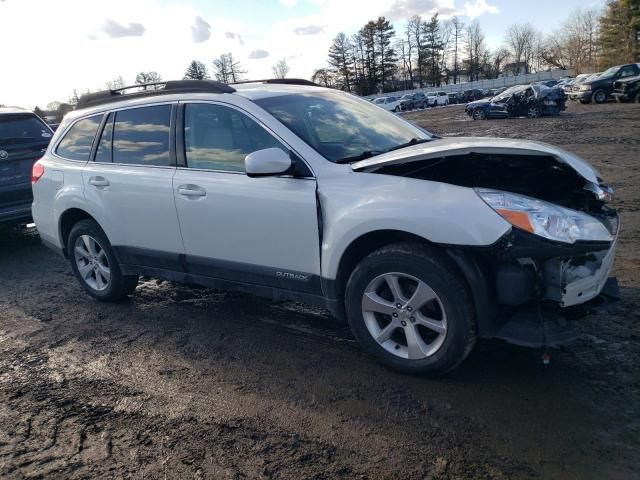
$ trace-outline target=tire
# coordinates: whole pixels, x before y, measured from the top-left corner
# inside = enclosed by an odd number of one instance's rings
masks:
[[[600,89],[593,92],[592,97],[593,101],[597,104],[601,104],[606,102],[607,98],[607,94],[604,90]]]
[[[581,99],[578,101],[582,104],[587,104],[591,103],[591,99],[583,100],[585,99]]]
[[[138,283],[139,276],[128,276],[122,274],[118,263],[110,243],[100,226],[93,220],[86,219],[78,222],[72,228],[67,241],[67,251],[72,270],[78,281],[89,294],[100,301],[115,301],[123,299],[135,289]]]
[[[542,116],[542,112],[540,108],[536,106],[532,106],[528,108],[527,113],[527,117],[530,118],[538,118]]]
[[[396,106],[393,110],[393,112],[398,113],[400,110],[399,106]]]
[[[486,115],[484,111],[484,110],[478,108],[472,111],[472,118],[475,120],[484,120],[486,119]]]
[[[396,243],[382,248],[367,256],[353,271],[348,281],[345,296],[345,308],[350,327],[363,349],[384,365],[403,373],[427,375],[439,375],[447,373],[463,361],[474,346],[476,339],[475,312],[468,286],[450,260],[443,253],[428,246],[417,243]],[[402,295],[392,295],[389,279],[397,276],[397,284]],[[418,285],[422,294],[424,302],[414,300]],[[374,336],[382,337],[379,343]],[[380,306],[386,313],[379,313]]]

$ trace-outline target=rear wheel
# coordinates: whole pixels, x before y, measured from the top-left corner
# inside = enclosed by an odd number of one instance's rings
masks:
[[[421,244],[397,243],[380,249],[368,256],[359,264],[351,275],[346,288],[345,303],[348,320],[353,331],[363,348],[383,364],[401,372],[433,375],[446,373],[463,361],[475,343],[475,314],[466,284],[448,258],[440,252]]]
[[[475,120],[484,120],[486,117],[484,110],[480,109],[475,109],[472,113],[472,118]]]
[[[68,255],[74,275],[86,291],[95,298],[105,301],[115,301],[124,298],[136,288],[138,281],[138,276],[127,276],[122,274],[111,245],[103,231],[95,221],[86,219],[75,224],[70,233],[67,244]]]

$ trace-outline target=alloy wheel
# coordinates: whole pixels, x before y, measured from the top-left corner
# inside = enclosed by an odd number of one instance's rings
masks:
[[[82,279],[88,286],[97,291],[102,291],[108,288],[111,280],[111,272],[107,256],[105,251],[97,240],[91,236],[86,234],[79,236],[76,240],[74,250],[74,257],[78,271]]]
[[[418,360],[432,356],[442,347],[447,333],[447,317],[442,303],[438,295],[424,281],[407,274],[394,272],[380,275],[375,278],[367,285],[362,298],[362,312],[366,327],[376,342],[388,352],[400,358]]]

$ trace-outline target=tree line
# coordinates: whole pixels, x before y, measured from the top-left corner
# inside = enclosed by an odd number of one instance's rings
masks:
[[[501,46],[490,50],[480,23],[477,19],[465,24],[457,17],[442,21],[437,13],[427,19],[417,15],[408,19],[398,32],[385,16],[370,21],[354,34],[338,33],[329,47],[327,65],[314,71],[312,80],[322,85],[340,89],[362,95],[478,80],[495,78],[499,76],[523,74],[555,68],[570,69],[576,74],[596,71],[614,65],[640,60],[640,3],[636,0],[613,0],[608,3],[604,11],[593,9],[578,9],[567,18],[558,31],[545,36],[528,22],[513,24],[507,30]]]

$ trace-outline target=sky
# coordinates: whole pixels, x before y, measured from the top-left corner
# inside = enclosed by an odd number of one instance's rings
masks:
[[[33,108],[36,104],[43,108],[51,101],[68,101],[74,89],[80,92],[103,89],[107,81],[121,75],[128,84],[133,84],[137,72],[155,70],[165,79],[181,79],[189,62],[194,59],[202,61],[211,72],[211,61],[222,53],[231,52],[247,72],[246,78],[270,78],[271,66],[284,57],[291,68],[289,77],[310,78],[314,69],[326,66],[327,52],[333,38],[338,32],[354,33],[367,21],[383,15],[390,19],[398,32],[403,29],[407,18],[417,13],[427,17],[437,12],[445,19],[455,14],[465,23],[478,18],[491,48],[500,46],[506,28],[513,23],[529,22],[545,33],[555,32],[572,11],[580,7],[602,7],[605,0],[537,0],[533,2],[517,0],[0,0],[0,104]]]

